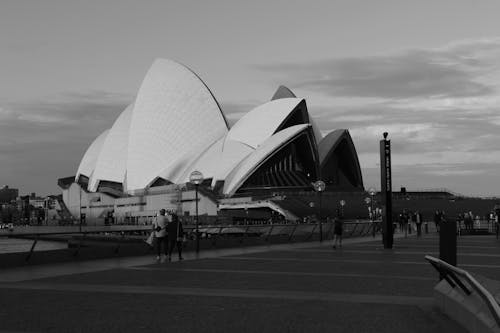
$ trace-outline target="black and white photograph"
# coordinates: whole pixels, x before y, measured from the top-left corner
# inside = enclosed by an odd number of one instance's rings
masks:
[[[422,333],[500,332],[500,1],[452,0],[253,0],[0,0],[0,332],[237,332],[383,332]]]

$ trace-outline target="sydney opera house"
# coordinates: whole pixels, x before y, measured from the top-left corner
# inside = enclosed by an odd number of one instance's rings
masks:
[[[176,209],[185,213],[192,209],[177,206],[190,201],[189,176],[195,170],[203,174],[203,193],[214,202],[220,199],[248,197],[256,193],[269,193],[279,191],[313,191],[312,183],[321,179],[326,183],[328,191],[363,191],[363,185],[361,172],[355,148],[348,130],[338,129],[323,135],[308,111],[306,101],[295,96],[288,88],[281,86],[269,101],[251,110],[230,127],[218,102],[203,81],[187,67],[170,60],[159,59],[154,62],[143,81],[134,101],[122,112],[109,129],[105,130],[92,142],[83,156],[74,179],[60,179],[64,201],[74,216],[85,210],[87,215],[98,217],[112,209],[114,214],[121,210],[123,215],[141,212],[151,212],[163,205],[176,204]],[[208,207],[206,213],[211,213]]]

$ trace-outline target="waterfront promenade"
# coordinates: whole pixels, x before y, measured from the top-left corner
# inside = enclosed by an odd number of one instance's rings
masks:
[[[185,253],[185,261],[156,262],[153,255],[130,258],[120,258],[14,268],[0,271],[0,332],[136,332],[140,331],[207,332],[466,332],[458,324],[438,311],[433,305],[432,293],[438,275],[424,259],[427,254],[438,256],[438,239],[434,233],[419,239],[413,237],[396,239],[394,250],[384,250],[379,238],[364,237],[346,240],[342,249],[333,250],[328,242],[316,242],[204,251],[197,257],[192,253]],[[500,276],[500,246],[494,236],[467,236],[460,238],[458,263],[461,268],[492,278]]]

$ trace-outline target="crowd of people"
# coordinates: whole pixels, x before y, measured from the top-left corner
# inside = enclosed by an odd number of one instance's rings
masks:
[[[412,227],[414,227],[417,233],[418,238],[422,235],[422,226],[424,223],[424,219],[423,214],[419,211],[412,212],[406,209],[404,209],[399,215],[397,220],[399,227],[399,231],[411,234],[412,232]]]
[[[487,225],[494,223],[496,230],[499,226],[499,219],[500,211],[494,210],[482,217],[478,215],[474,215],[471,210],[458,214],[456,218],[458,233],[462,230],[471,231],[481,227],[481,222],[486,221]],[[417,236],[421,236],[422,230],[422,225],[427,225],[427,223],[424,219],[423,215],[418,210],[414,212],[405,209],[398,215],[397,220],[400,231],[411,234],[413,229],[417,232]],[[440,226],[447,221],[447,216],[443,210],[436,210],[433,215],[433,220],[436,232],[440,232]]]

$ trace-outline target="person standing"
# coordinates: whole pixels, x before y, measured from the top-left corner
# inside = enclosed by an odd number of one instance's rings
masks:
[[[339,217],[336,217],[334,220],[334,240],[333,249],[336,249],[337,245],[338,245],[340,249],[342,246],[343,223],[343,222]]]
[[[423,222],[422,218],[422,214],[417,210],[415,213],[415,220],[417,231],[417,237],[421,237],[422,233],[422,224]]]
[[[153,222],[153,231],[154,229],[156,239],[157,255],[156,259],[159,260],[161,259],[161,255],[162,245],[163,243],[164,252],[166,257],[168,254],[168,249],[167,226],[168,219],[165,215],[165,209],[161,209],[158,215]]]
[[[436,230],[439,234],[439,229],[441,218],[440,212],[437,209],[434,215],[434,221]]]
[[[179,260],[183,260],[182,253],[183,239],[184,233],[183,229],[182,224],[179,219],[177,214],[173,213],[172,216],[171,221],[168,225],[168,239],[169,243],[168,260],[171,261],[171,257],[174,247],[177,246],[178,256]]]

